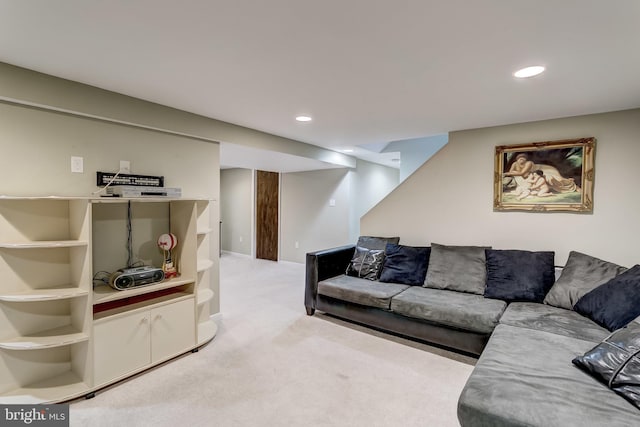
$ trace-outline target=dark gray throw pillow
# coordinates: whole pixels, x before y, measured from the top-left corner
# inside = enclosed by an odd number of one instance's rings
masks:
[[[427,270],[430,251],[430,247],[420,247],[406,246],[394,244],[386,244],[385,257],[381,274],[379,278],[380,282],[387,282],[403,284],[414,286],[423,286]]]
[[[555,279],[554,252],[550,251],[535,252],[520,250],[486,250],[487,283],[484,293],[485,297],[503,300],[508,302],[519,301],[542,302],[546,294],[553,284]]]
[[[640,324],[632,321],[627,327],[617,330],[594,348],[584,354],[573,359],[573,364],[589,374],[640,409]]]
[[[378,279],[384,259],[384,250],[373,250],[356,246],[354,255],[347,268],[346,275],[367,279],[374,281]]]
[[[630,322],[640,315],[640,265],[636,265],[630,269],[618,275],[606,283],[585,294],[574,306],[574,310],[579,313],[611,331],[624,327]]]
[[[387,243],[398,244],[401,237],[390,237],[368,236],[360,236],[357,241],[356,246],[369,249],[376,250],[380,250],[385,251]]]
[[[550,305],[565,309],[572,310],[577,301],[587,293],[627,270],[625,267],[609,262],[575,251],[571,251],[566,264],[562,271],[560,276],[544,299],[544,303]]]
[[[426,278],[424,287],[452,290],[483,295],[486,283],[485,250],[491,247],[465,246],[449,246],[432,243]]]

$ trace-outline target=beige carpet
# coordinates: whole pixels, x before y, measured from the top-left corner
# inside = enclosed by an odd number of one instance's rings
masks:
[[[473,367],[474,359],[356,326],[324,315],[306,316],[304,308],[304,265],[253,260],[247,257],[224,253],[221,259],[221,307],[220,327],[217,337],[197,353],[186,355],[136,377],[99,392],[94,399],[73,401],[70,410],[72,426],[371,426],[457,426],[456,409],[457,399]]]

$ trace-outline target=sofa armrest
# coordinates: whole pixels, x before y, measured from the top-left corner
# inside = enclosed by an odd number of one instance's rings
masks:
[[[344,274],[353,256],[355,245],[348,245],[335,248],[312,252],[306,254],[305,304],[307,314],[311,315],[315,312],[318,282],[333,277]]]

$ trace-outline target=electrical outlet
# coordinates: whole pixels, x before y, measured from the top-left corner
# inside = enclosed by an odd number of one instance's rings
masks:
[[[83,173],[83,157],[73,156],[71,158],[71,172],[74,173]]]
[[[299,247],[299,242],[297,241],[295,241],[295,248],[298,249]]]
[[[243,237],[241,235],[239,238],[240,243],[244,242],[243,241]]]
[[[123,173],[128,174],[131,172],[130,165],[130,161],[126,160],[120,160],[120,165],[119,169],[120,173]]]

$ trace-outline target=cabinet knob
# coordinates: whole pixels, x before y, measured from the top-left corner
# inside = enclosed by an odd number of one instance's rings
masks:
[[[148,318],[147,317],[143,317],[140,322],[142,324],[144,324],[148,322]]]

